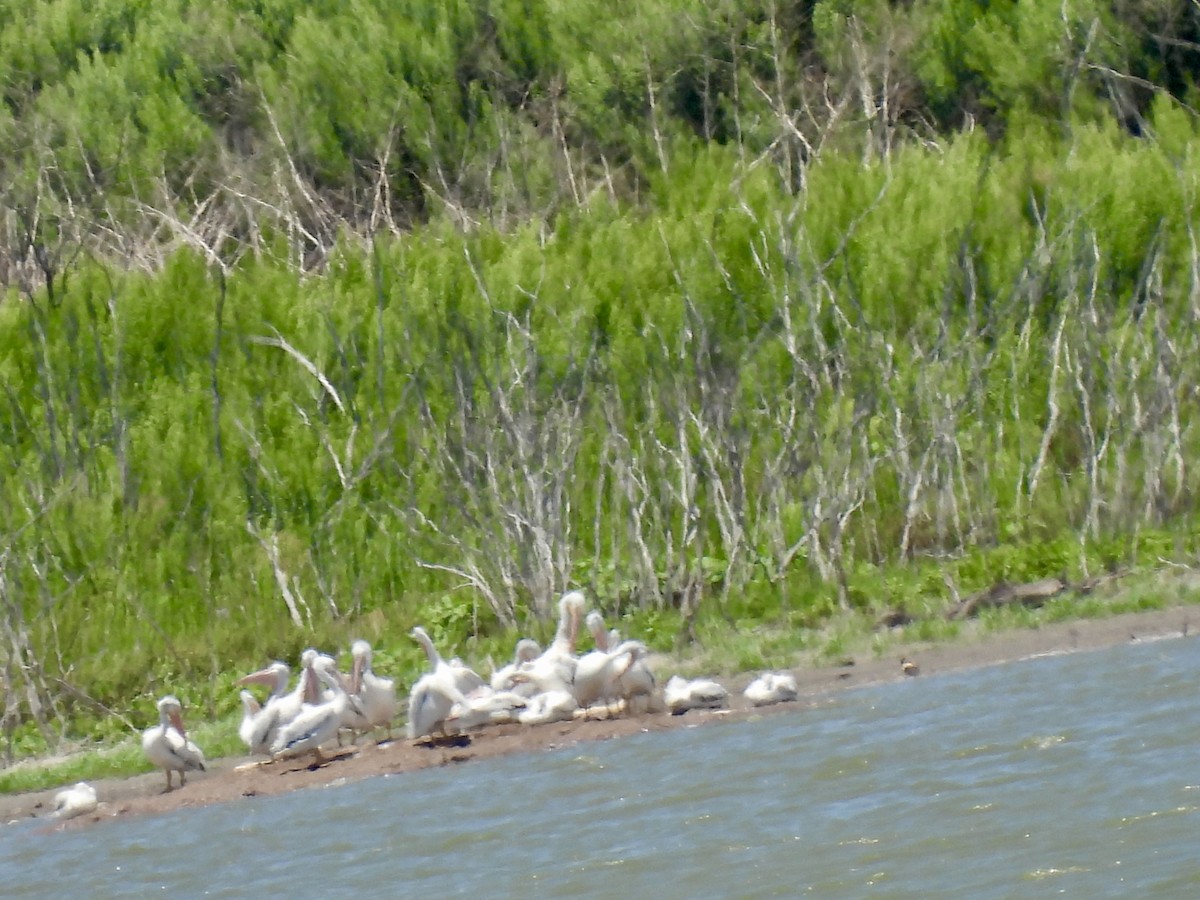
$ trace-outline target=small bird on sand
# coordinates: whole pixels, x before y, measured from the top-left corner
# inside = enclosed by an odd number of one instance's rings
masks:
[[[906,657],[902,657],[900,661],[901,669],[904,674],[908,676],[917,676],[920,672],[919,666],[914,662],[910,660]]]

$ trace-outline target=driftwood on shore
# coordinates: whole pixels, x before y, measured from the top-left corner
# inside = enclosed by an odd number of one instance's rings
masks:
[[[1002,581],[984,590],[957,601],[946,612],[946,618],[952,620],[977,616],[980,610],[1016,604],[1030,608],[1039,608],[1049,600],[1068,592],[1080,595],[1089,593],[1104,584],[1122,577],[1126,572],[1115,572],[1089,578],[1076,584],[1054,577],[1018,584],[1013,584]]]
[[[1055,577],[1014,584],[1004,580],[966,597],[960,597],[952,582],[947,580],[955,601],[943,612],[946,620],[960,620],[975,617],[984,609],[1015,605],[1038,609],[1049,601],[1068,593],[1077,596],[1085,595],[1128,574],[1129,570],[1121,570],[1087,578],[1076,583]],[[878,619],[875,626],[875,630],[899,628],[917,621],[919,617],[910,614],[901,606],[888,611]]]
[[[960,619],[976,616],[981,609],[1017,604],[1033,608],[1040,607],[1048,600],[1067,590],[1068,585],[1059,578],[1046,578],[1031,583],[1013,584],[1002,581],[989,588],[962,599],[950,607],[946,614],[947,619]]]

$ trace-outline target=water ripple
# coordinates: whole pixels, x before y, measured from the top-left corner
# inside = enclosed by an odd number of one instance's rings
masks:
[[[57,897],[67,888],[61,873],[87,873],[88,897],[140,897],[152,893],[221,897],[370,893],[506,897],[645,896],[669,898],[881,895],[1005,897],[1046,889],[1077,896],[1196,895],[1200,878],[1193,861],[1197,783],[1182,768],[1200,739],[1200,724],[1191,689],[1200,643],[1182,640],[1041,658],[1012,665],[857,689],[819,706],[740,724],[653,734],[538,755],[497,759],[155,817],[125,820],[83,831],[44,834],[31,827],[8,827],[0,844],[0,878],[9,897]]]

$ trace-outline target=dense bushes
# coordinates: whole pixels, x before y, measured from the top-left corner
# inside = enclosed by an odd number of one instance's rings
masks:
[[[634,5],[540,2],[428,4],[78,4],[0,5],[6,302],[0,308],[1,585],[10,725],[78,707],[82,696],[119,708],[168,683],[211,676],[210,702],[229,704],[229,671],[356,631],[380,640],[393,667],[417,659],[401,635],[419,617],[442,639],[493,649],[515,629],[541,631],[558,591],[578,583],[661,646],[704,615],[817,623],[836,609],[941,603],[948,576],[967,589],[989,581],[1134,561],[1148,531],[1195,549],[1199,255],[1193,238],[1198,167],[1184,48],[1155,64],[1129,48],[1191,28],[1187,17],[1150,23],[1084,3],[1044,15],[1028,3],[996,10],[969,2]],[[1165,87],[1154,101],[1127,92],[1133,70]]]

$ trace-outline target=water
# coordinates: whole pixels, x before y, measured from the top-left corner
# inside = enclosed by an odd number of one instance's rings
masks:
[[[1200,782],[1195,749],[1200,742],[1195,676],[1200,664],[1200,640],[1173,640],[1042,659],[844,692],[820,707],[743,723],[659,733],[543,754],[499,759],[50,834],[25,824],[0,830],[0,884],[6,897],[60,896],[85,885],[87,897],[342,895],[514,897],[887,897],[1200,896]]]

